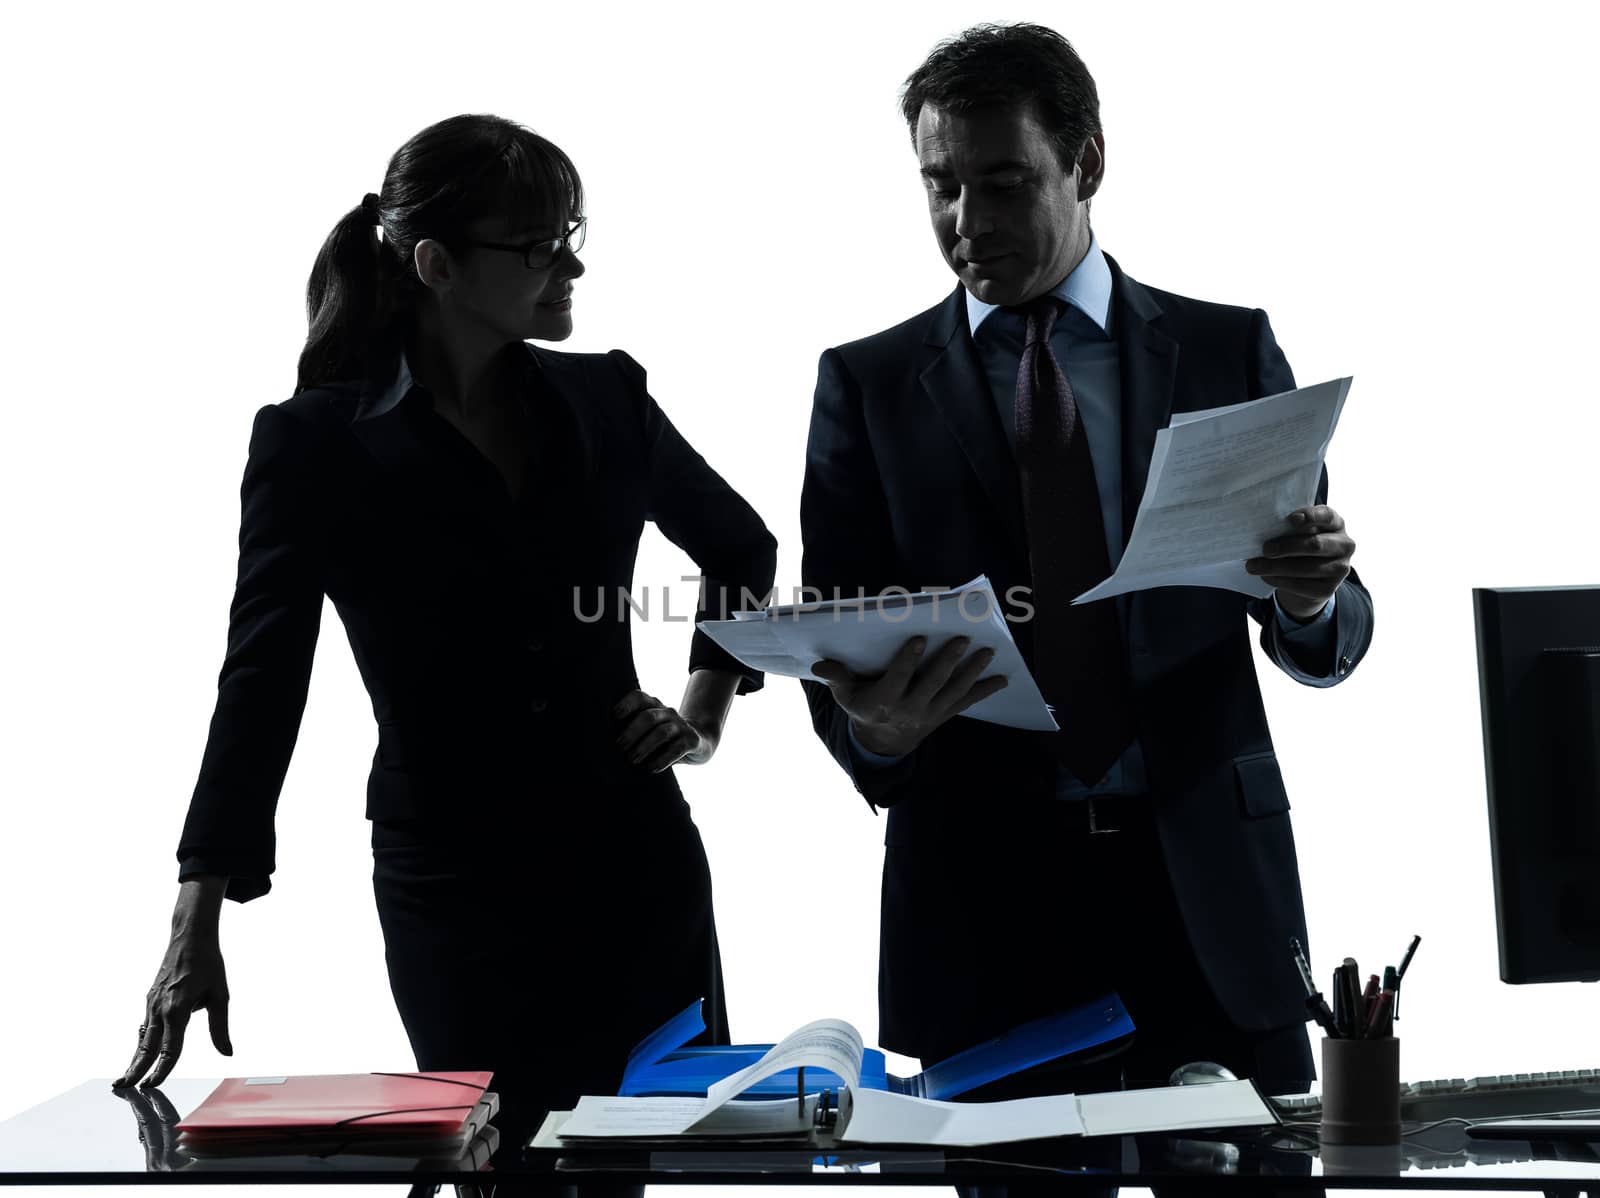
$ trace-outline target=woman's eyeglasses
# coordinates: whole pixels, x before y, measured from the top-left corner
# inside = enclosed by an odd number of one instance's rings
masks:
[[[540,240],[523,244],[511,244],[470,240],[453,241],[454,244],[464,247],[486,248],[523,253],[525,266],[529,269],[545,269],[552,265],[564,248],[575,254],[582,248],[585,241],[587,218],[580,218],[560,237]]]

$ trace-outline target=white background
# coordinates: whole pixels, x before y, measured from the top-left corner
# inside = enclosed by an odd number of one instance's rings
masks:
[[[1098,79],[1108,167],[1094,216],[1101,243],[1135,278],[1180,293],[1266,308],[1300,382],[1355,375],[1328,467],[1378,613],[1371,655],[1346,684],[1320,692],[1260,670],[1295,822],[1317,974],[1346,954],[1378,967],[1423,933],[1402,1010],[1403,1074],[1419,1078],[1600,1065],[1600,989],[1578,985],[1510,988],[1497,980],[1470,587],[1596,582],[1589,466],[1595,440],[1592,29],[1584,6],[1003,5],[923,2],[894,6],[349,5],[29,7],[8,18],[4,103],[5,410],[0,462],[4,541],[0,916],[0,1118],[126,1065],[176,893],[174,849],[205,741],[234,579],[239,485],[253,412],[292,393],[310,263],[333,223],[380,181],[389,154],[418,129],[455,112],[488,111],[534,126],[572,154],[588,187],[591,230],[568,349],[625,348],[648,367],[652,392],[688,438],[762,514],[780,540],[779,588],[799,583],[798,495],[817,354],[937,303],[954,284],[931,235],[896,90],[934,43],[978,19],[1041,19],[1069,35]],[[878,876],[883,828],[813,736],[798,684],[777,678],[736,706],[715,762],[678,771],[712,860],[734,1039],[770,1039],[822,1014],[850,1018],[874,1041]],[[412,1059],[386,985],[361,802],[376,731],[342,630],[330,604],[279,820],[279,866],[270,896],[223,913],[236,1056],[220,1058],[196,1021],[180,1076],[408,1069]],[[635,628],[643,685],[675,703],[683,685],[687,624]],[[635,583],[659,588],[694,566],[649,529]],[[561,911],[528,911],[529,928],[559,924]]]

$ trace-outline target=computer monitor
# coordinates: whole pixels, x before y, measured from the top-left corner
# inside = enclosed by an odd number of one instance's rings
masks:
[[[1475,588],[1474,602],[1501,980],[1510,983],[1600,980],[1600,586],[1538,588]]]

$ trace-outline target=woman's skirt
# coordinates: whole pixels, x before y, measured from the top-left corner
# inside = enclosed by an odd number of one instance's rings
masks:
[[[708,1028],[697,1043],[729,1042],[707,859],[685,802],[656,791],[638,796],[574,796],[558,818],[534,820],[477,812],[464,797],[454,824],[374,821],[372,832],[373,878],[391,988],[420,1070],[492,1070],[502,1106],[495,1123],[518,1149],[550,1109],[570,1109],[581,1094],[615,1094],[630,1050],[649,1032],[698,999]]]

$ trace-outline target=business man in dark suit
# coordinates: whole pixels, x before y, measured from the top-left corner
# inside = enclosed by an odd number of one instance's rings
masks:
[[[1139,1029],[1132,1048],[1112,1066],[1014,1083],[1008,1093],[1163,1080],[1180,1064],[1204,1058],[1280,1092],[1313,1077],[1302,990],[1288,942],[1307,938],[1288,805],[1254,673],[1247,618],[1256,622],[1267,659],[1305,685],[1330,686],[1347,678],[1371,641],[1372,601],[1349,564],[1354,545],[1326,498],[1327,481],[1247,566],[1276,591],[1265,600],[1222,589],[1167,587],[1074,607],[1070,598],[1108,576],[1124,546],[1146,482],[1155,433],[1176,413],[1238,403],[1295,387],[1264,312],[1198,301],[1139,284],[1098,247],[1088,217],[1106,160],[1093,81],[1070,45],[1048,28],[981,26],[938,48],[908,81],[903,100],[939,245],[960,284],[940,303],[880,333],[822,353],[802,497],[803,583],[828,595],[959,584],[984,572],[1003,597],[1021,650],[1063,728],[1038,734],[953,716],[1005,684],[979,677],[989,662],[957,636],[927,653],[912,639],[882,676],[860,677],[829,661],[805,684],[816,731],[873,809],[887,808],[880,955],[881,1044],[928,1062],[1112,987],[1121,994]]]

